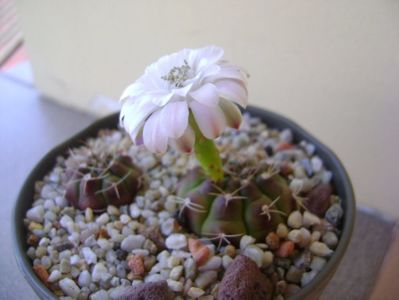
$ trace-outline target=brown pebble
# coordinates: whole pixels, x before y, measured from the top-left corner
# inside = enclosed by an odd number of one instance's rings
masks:
[[[47,286],[49,286],[48,279],[49,275],[47,270],[44,265],[39,264],[38,265],[34,265],[33,268],[34,271],[41,281]]]
[[[35,246],[38,245],[39,239],[36,235],[31,234],[28,236],[27,243],[27,244],[31,246]]]
[[[292,174],[294,170],[289,164],[285,163],[280,167],[280,174],[286,177],[287,177]]]
[[[292,284],[288,284],[285,289],[284,292],[283,296],[286,298],[288,298],[299,292],[301,289],[298,285]]]
[[[320,217],[324,217],[324,215],[327,210],[330,206],[330,197],[332,193],[332,189],[331,185],[327,184],[321,184],[317,186],[312,190],[311,190],[307,196],[304,204],[309,211],[315,214]]]
[[[205,245],[199,240],[197,239],[189,238],[188,242],[188,246],[189,250],[190,251],[197,266],[198,267],[202,266],[203,265],[207,262],[210,257],[211,254],[209,248]]]
[[[143,256],[139,255],[132,255],[128,260],[128,265],[134,276],[141,276],[145,274],[145,269],[144,260]]]
[[[250,258],[240,255],[235,258],[226,271],[220,284],[218,289],[217,298],[219,300],[242,299],[271,299],[273,294],[273,286],[270,281],[259,269],[255,263]]]
[[[166,248],[165,243],[165,239],[162,235],[158,226],[154,226],[143,230],[141,232],[146,238],[151,240],[157,247],[158,251],[161,251],[165,249]]]
[[[169,289],[166,281],[160,281],[156,282],[143,283],[137,286],[127,288],[124,293],[115,299],[122,300],[170,300],[174,299],[173,292]]]
[[[97,234],[97,239],[101,239],[101,238],[105,239],[109,239],[111,237],[108,234],[107,230],[103,229],[100,229]]]
[[[280,239],[276,233],[274,232],[270,232],[266,237],[265,241],[267,245],[268,245],[271,250],[275,250],[279,248],[280,244]]]
[[[295,245],[292,241],[284,241],[280,246],[276,253],[277,255],[278,256],[283,258],[288,257],[289,257],[294,253]]]

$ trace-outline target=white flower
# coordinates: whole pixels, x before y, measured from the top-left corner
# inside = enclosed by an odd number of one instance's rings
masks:
[[[248,95],[246,84],[246,76],[241,68],[230,64],[223,60],[224,49],[214,46],[210,46],[199,49],[184,49],[176,53],[162,57],[156,62],[147,67],[144,74],[135,82],[126,88],[121,97],[122,105],[120,116],[121,123],[136,144],[144,144],[151,152],[162,152],[166,151],[168,144],[176,144],[181,151],[191,152],[195,141],[195,134],[189,123],[189,116],[191,112],[202,134],[209,139],[213,139],[219,136],[226,126],[238,128],[241,122],[241,112],[235,104],[246,108]]]

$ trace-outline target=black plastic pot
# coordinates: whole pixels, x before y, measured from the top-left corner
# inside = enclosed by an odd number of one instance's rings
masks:
[[[275,113],[255,107],[249,107],[246,111],[252,115],[260,118],[270,127],[279,129],[290,128],[293,132],[295,141],[305,140],[313,143],[316,147],[317,154],[321,157],[326,167],[333,172],[333,182],[336,192],[343,200],[344,212],[345,210],[342,232],[339,243],[334,253],[325,266],[311,283],[305,287],[291,299],[312,299],[318,297],[327,283],[334,273],[345,252],[350,240],[355,220],[355,202],[353,190],[350,180],[341,162],[332,151],[295,123],[284,117]],[[81,145],[81,142],[87,138],[96,136],[100,129],[113,129],[117,127],[118,121],[118,115],[114,114],[97,121],[90,126],[52,150],[39,162],[29,175],[24,184],[18,197],[14,210],[13,222],[15,254],[18,265],[27,280],[41,299],[58,299],[38,278],[33,270],[31,262],[26,253],[28,247],[26,241],[26,231],[23,222],[26,212],[31,206],[33,201],[34,187],[35,182],[41,179],[54,167],[57,156],[64,155],[69,148]]]

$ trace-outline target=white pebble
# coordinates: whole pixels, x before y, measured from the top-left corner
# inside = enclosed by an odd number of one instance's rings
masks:
[[[292,192],[297,192],[303,190],[304,184],[304,183],[303,179],[295,178],[290,182],[289,187],[290,188]]]
[[[302,216],[300,212],[301,211],[293,211],[289,216],[287,222],[288,225],[292,228],[298,229],[299,228],[302,226]]]
[[[282,142],[291,143],[293,139],[292,131],[289,129],[285,129],[281,131],[279,135],[281,143]]]
[[[108,300],[110,299],[108,294],[107,291],[103,290],[100,290],[90,295],[90,300]]]
[[[143,246],[145,239],[145,237],[141,235],[130,235],[123,240],[121,244],[121,249],[125,251],[130,252],[135,249],[139,249]]]
[[[203,289],[207,287],[217,279],[217,272],[215,271],[207,271],[199,274],[199,275],[195,280],[195,282],[196,286]]]
[[[319,217],[313,214],[308,211],[305,211],[303,214],[303,226],[308,228],[309,227],[311,226],[320,224],[320,222],[321,222]]]
[[[88,247],[84,247],[82,250],[82,254],[85,260],[88,264],[96,264],[97,262],[97,255]]]
[[[182,282],[170,279],[167,279],[167,283],[169,288],[173,291],[175,292],[179,292],[183,291],[183,286]]]
[[[175,232],[175,230],[178,226],[177,227],[176,221],[174,218],[170,218],[163,222],[162,221],[161,228],[161,232],[164,236],[168,236]]]
[[[101,238],[97,240],[97,243],[99,247],[103,250],[108,251],[106,250],[111,250],[113,246],[113,244],[106,239]]]
[[[242,254],[253,260],[259,268],[262,266],[263,258],[263,251],[258,247],[254,245],[248,245],[244,250]]]
[[[308,245],[311,240],[311,235],[309,231],[305,228],[301,228],[301,229],[298,230],[298,229],[291,230],[288,235],[288,239],[297,244],[301,247],[304,247]]]
[[[336,234],[334,232],[328,231],[323,235],[322,240],[327,246],[331,248],[335,248],[338,243],[338,238]]]
[[[176,256],[173,255],[169,257],[167,261],[167,265],[169,269],[171,269],[176,266],[180,265],[180,264],[182,260],[182,259]]]
[[[136,219],[140,216],[141,212],[140,208],[137,206],[138,205],[134,203],[130,205],[129,209],[130,215],[133,219]]]
[[[73,265],[78,265],[80,263],[81,259],[79,255],[76,254],[70,257],[70,264]]]
[[[327,261],[326,260],[326,259],[316,256],[315,255],[312,259],[310,266],[311,269],[316,271],[320,271],[323,268]]]
[[[176,250],[186,248],[187,246],[187,239],[185,235],[183,234],[172,234],[166,239],[165,244],[168,249],[172,249]]]
[[[111,275],[109,274],[107,269],[104,265],[103,263],[97,263],[94,267],[92,271],[92,281],[97,282],[101,281],[99,280],[104,280],[108,279]]]
[[[249,245],[254,244],[256,240],[252,236],[244,235],[240,240],[240,249],[243,250]]]
[[[85,214],[85,218],[86,222],[91,222],[93,221],[94,215],[93,211],[89,206],[87,209],[86,207]]]
[[[229,266],[233,261],[233,260],[230,256],[226,255],[224,255],[222,259],[222,262],[224,269],[227,269]]]
[[[105,213],[101,214],[98,218],[97,216],[96,222],[97,224],[104,225],[108,223],[109,221],[109,217],[108,213]]]
[[[278,237],[282,238],[286,238],[287,236],[289,231],[287,227],[284,223],[279,223],[277,227],[276,233],[278,236]]]
[[[310,247],[310,251],[315,255],[323,257],[330,256],[333,252],[326,244],[319,242],[315,241],[314,243],[313,241]]]
[[[311,235],[311,240],[312,242],[317,241],[319,241],[321,237],[321,233],[318,231],[313,231]]]
[[[79,286],[84,287],[89,287],[90,283],[91,283],[91,276],[89,272],[90,271],[84,270],[79,274],[78,282]]]
[[[69,227],[72,223],[73,225],[73,221],[71,217],[67,215],[63,215],[60,220],[59,222],[62,227],[65,228]]]
[[[45,213],[44,209],[42,205],[38,205],[29,209],[26,214],[27,218],[32,221],[40,223],[43,222]]]
[[[274,256],[272,252],[270,251],[265,251],[263,254],[262,261],[262,265],[263,267],[267,267],[273,263]]]
[[[47,280],[47,281],[52,283],[58,281],[62,276],[61,272],[58,270],[53,270],[49,276]]]
[[[120,214],[120,212],[118,208],[113,205],[108,205],[107,209],[107,213],[110,215],[115,216],[119,216]]]
[[[310,283],[317,274],[317,272],[315,271],[309,271],[311,272],[307,272],[302,275],[301,281],[301,285],[302,287],[305,286]]]
[[[59,281],[59,285],[63,292],[67,295],[73,298],[77,298],[80,292],[80,288],[78,287],[74,281],[69,278],[65,278]]]
[[[188,258],[190,259],[185,260],[184,265],[185,277],[186,279],[190,278],[193,279],[195,275],[196,271],[196,266],[195,262],[192,258]]]
[[[131,220],[131,219],[128,215],[124,214],[123,213],[120,217],[120,221],[124,224],[128,224]]]
[[[159,274],[149,274],[149,275],[145,277],[145,281],[146,283],[149,282],[156,282],[165,280],[163,276]]]
[[[218,256],[214,256],[207,260],[207,261],[203,266],[199,267],[199,270],[200,272],[212,270],[216,270],[220,268],[222,264],[222,258]]]
[[[182,275],[183,271],[183,266],[174,266],[169,275],[170,278],[174,280],[179,280]]]
[[[323,167],[323,163],[321,159],[317,156],[315,156],[311,158],[311,162],[312,168],[315,173],[317,173],[321,171]]]
[[[189,297],[196,298],[198,298],[202,296],[205,292],[205,291],[199,288],[195,287],[191,287],[188,291],[187,293]]]

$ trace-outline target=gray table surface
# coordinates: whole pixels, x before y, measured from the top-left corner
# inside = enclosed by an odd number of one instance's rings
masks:
[[[44,100],[33,86],[30,77],[23,74],[19,77],[14,74],[0,74],[0,186],[2,207],[0,214],[0,299],[20,300],[31,299],[38,299],[18,269],[14,258],[11,231],[11,222],[12,210],[19,190],[28,173],[47,151],[91,123],[95,118],[91,116],[60,106],[50,101]],[[373,285],[384,256],[389,245],[394,222],[366,209],[359,209],[353,239],[341,265],[323,294],[322,299],[367,299]]]

